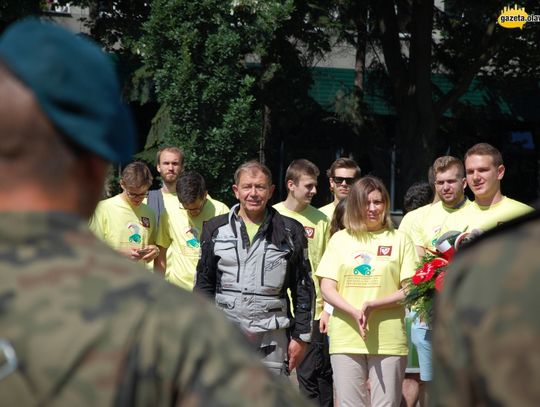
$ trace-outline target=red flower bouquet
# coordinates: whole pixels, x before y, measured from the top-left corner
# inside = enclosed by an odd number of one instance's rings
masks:
[[[434,301],[438,291],[442,290],[444,282],[444,277],[448,266],[456,250],[464,243],[470,241],[472,235],[455,231],[451,231],[446,233],[437,240],[436,245],[437,251],[425,254],[420,263],[406,290],[406,296],[403,302],[413,311],[415,311],[420,319],[425,322],[430,323],[432,318]]]

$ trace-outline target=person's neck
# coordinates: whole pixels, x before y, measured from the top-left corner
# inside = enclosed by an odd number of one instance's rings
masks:
[[[484,206],[490,206],[499,203],[504,197],[499,189],[494,195],[487,197],[475,197],[475,201],[477,205]]]
[[[334,201],[332,202],[335,208],[337,206],[340,201],[340,200],[335,194],[334,199]]]
[[[163,182],[163,184],[161,190],[161,191],[165,193],[169,193],[173,194],[176,193],[176,183],[169,183]]]
[[[132,203],[128,197],[125,191],[119,194],[119,195],[124,202],[126,203],[133,209],[137,208],[137,206]]]
[[[14,188],[16,189],[0,192],[0,211],[5,212],[58,212],[69,213],[84,217],[88,217],[92,214],[85,212],[93,212],[93,209],[90,211],[90,207],[95,208],[96,202],[85,202],[84,204],[88,207],[88,211],[81,207],[81,198],[73,191],[66,189],[59,193],[55,194],[43,191],[37,188]]]
[[[466,198],[464,195],[462,198],[455,203],[450,205],[448,205],[443,202],[441,203],[447,208],[454,209],[458,209],[462,207],[465,204]]]
[[[289,194],[286,199],[287,200],[283,201],[283,206],[287,209],[293,212],[297,212],[298,213],[303,211],[308,205],[308,204],[304,202],[300,202],[293,197]]]
[[[262,224],[265,218],[266,212],[266,208],[261,212],[247,212],[245,211],[241,208],[238,213],[238,216],[242,218],[244,221],[259,225]]]

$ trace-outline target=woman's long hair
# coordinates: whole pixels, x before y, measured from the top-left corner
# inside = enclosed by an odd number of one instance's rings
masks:
[[[330,236],[336,233],[336,232],[345,228],[343,221],[346,206],[346,202],[347,198],[343,198],[345,199],[340,200],[336,206],[330,223]]]

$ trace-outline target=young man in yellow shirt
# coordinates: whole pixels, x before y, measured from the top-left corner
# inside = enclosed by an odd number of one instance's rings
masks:
[[[475,199],[472,205],[447,219],[446,230],[457,230],[470,232],[474,230],[486,231],[512,219],[533,211],[532,207],[503,195],[501,191],[501,182],[505,173],[505,168],[501,154],[499,150],[487,143],[478,143],[469,149],[465,155],[465,162],[466,180],[469,187],[474,194]]]
[[[434,177],[434,185],[439,201],[429,206],[427,210],[422,213],[422,217],[411,227],[411,237],[417,248],[418,254],[422,256],[426,251],[435,250],[435,242],[444,232],[443,230],[449,216],[456,211],[462,210],[467,207],[470,203],[464,192],[466,185],[464,166],[461,160],[452,156],[443,156],[436,159],[432,166]]]
[[[443,229],[447,219],[452,213],[463,210],[470,203],[463,192],[466,186],[463,162],[454,156],[443,156],[436,159],[431,168],[434,177],[433,185],[439,201],[421,209],[420,215],[410,227],[410,235],[419,255],[422,256],[427,252],[435,250],[435,242],[443,233]],[[411,340],[417,351],[420,370],[420,398],[424,399],[426,395],[426,389],[423,384],[432,380],[432,372],[431,359],[432,345],[431,340],[432,332],[431,327],[414,317],[411,327]]]
[[[159,250],[155,243],[157,228],[157,224],[154,211],[143,203],[152,182],[152,175],[146,164],[139,162],[133,162],[125,167],[122,173],[120,184],[123,192],[111,198],[100,201],[90,221],[89,226],[92,231],[107,244],[125,256],[136,261],[151,262],[158,256]]]
[[[158,150],[156,157],[156,168],[162,179],[162,187],[157,190],[151,190],[145,203],[155,211],[158,224],[159,226],[163,213],[168,212],[178,214],[179,208],[176,190],[176,185],[178,177],[184,169],[184,153],[182,149],[174,146],[167,146]],[[173,269],[173,251],[169,250],[167,254],[167,265],[166,278],[169,277],[168,272]],[[159,261],[155,264],[162,273],[165,268]],[[174,222],[170,227],[175,228]]]
[[[331,220],[336,206],[338,202],[345,198],[348,194],[351,186],[361,175],[361,169],[355,161],[349,158],[342,157],[334,161],[331,166],[327,171],[327,175],[330,183],[330,189],[334,198],[332,202],[318,209],[321,211]]]
[[[319,174],[319,170],[316,165],[305,159],[299,159],[291,162],[286,172],[285,181],[288,194],[285,200],[273,206],[280,214],[293,218],[303,225],[308,242],[308,255],[313,273],[317,268],[321,258],[326,248],[329,230],[329,220],[325,214],[310,204],[313,197],[317,192],[317,178]],[[332,374],[328,350],[328,339],[326,335],[321,333],[319,329],[319,321],[323,306],[323,302],[319,287],[319,280],[315,279],[316,299],[315,320],[313,326],[312,339],[303,362],[297,367],[297,375],[301,391],[310,399],[316,401],[321,406],[333,406],[333,397]]]
[[[226,205],[209,197],[207,191],[204,177],[195,171],[186,171],[177,178],[175,199],[177,204],[171,208],[172,202],[168,206],[168,210],[162,213],[158,230],[157,243],[161,250],[158,261],[160,269],[166,270],[166,279],[173,284],[190,291],[193,289],[197,263],[199,258],[200,248],[199,238],[204,222],[218,215],[228,213],[229,209]]]

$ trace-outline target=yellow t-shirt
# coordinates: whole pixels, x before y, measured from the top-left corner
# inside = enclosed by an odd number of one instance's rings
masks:
[[[335,210],[336,205],[334,205],[334,202],[332,202],[318,209],[322,212],[322,213],[326,215],[330,223],[331,219],[332,221],[333,214]]]
[[[486,231],[511,220],[534,210],[532,207],[507,197],[503,197],[501,201],[495,204],[488,206],[482,206],[474,202],[462,211],[457,212],[448,217],[444,225],[444,231],[455,230],[470,232],[475,229]]]
[[[339,294],[349,303],[359,310],[365,301],[381,298],[391,294],[400,289],[403,281],[413,276],[417,260],[417,255],[413,243],[404,232],[384,230],[376,232],[367,232],[360,238],[352,235],[346,230],[341,230],[333,235],[322,258],[316,273],[318,278],[328,278],[336,281]],[[375,310],[369,315],[367,339],[361,338],[357,322],[348,314],[336,307],[329,327],[330,353],[341,353],[383,355],[407,355],[408,351],[404,322],[404,306],[398,305],[391,308]]]
[[[156,240],[158,245],[167,248],[167,259],[166,280],[180,287],[190,291],[193,289],[197,264],[200,252],[199,240],[203,222],[221,214],[228,213],[229,209],[225,204],[208,197],[200,214],[195,218],[189,217],[187,211],[180,209],[180,204],[176,195],[171,193],[163,193],[165,210],[162,214]]]
[[[315,319],[320,319],[320,315],[323,309],[323,300],[320,291],[320,281],[314,276],[326,247],[329,233],[329,221],[326,215],[314,207],[309,205],[301,212],[297,212],[291,211],[284,206],[283,202],[281,202],[273,206],[280,214],[294,219],[301,223],[304,228],[308,243],[308,256],[312,270],[312,275],[316,290],[316,300]]]
[[[411,234],[413,228],[417,223],[422,221],[424,213],[428,211],[432,204],[430,204],[420,207],[405,214],[401,221],[399,225],[399,230],[406,233],[410,237],[412,238]]]
[[[137,207],[131,206],[121,195],[117,195],[108,199],[100,201],[89,223],[90,229],[102,240],[116,250],[129,248],[132,247],[139,248],[156,243],[156,236],[157,230],[156,217],[154,211],[146,205],[142,204]]]
[[[252,244],[255,236],[257,233],[262,223],[261,224],[257,224],[245,219],[242,219],[246,228],[246,232],[248,236],[250,244]]]
[[[422,217],[411,229],[411,237],[415,245],[434,251],[435,249],[435,244],[439,237],[447,230],[443,230],[448,218],[452,213],[461,212],[471,205],[471,201],[466,198],[464,203],[458,208],[447,207],[440,201],[431,205],[427,210],[422,213]],[[464,231],[460,229],[451,229],[453,230]]]

